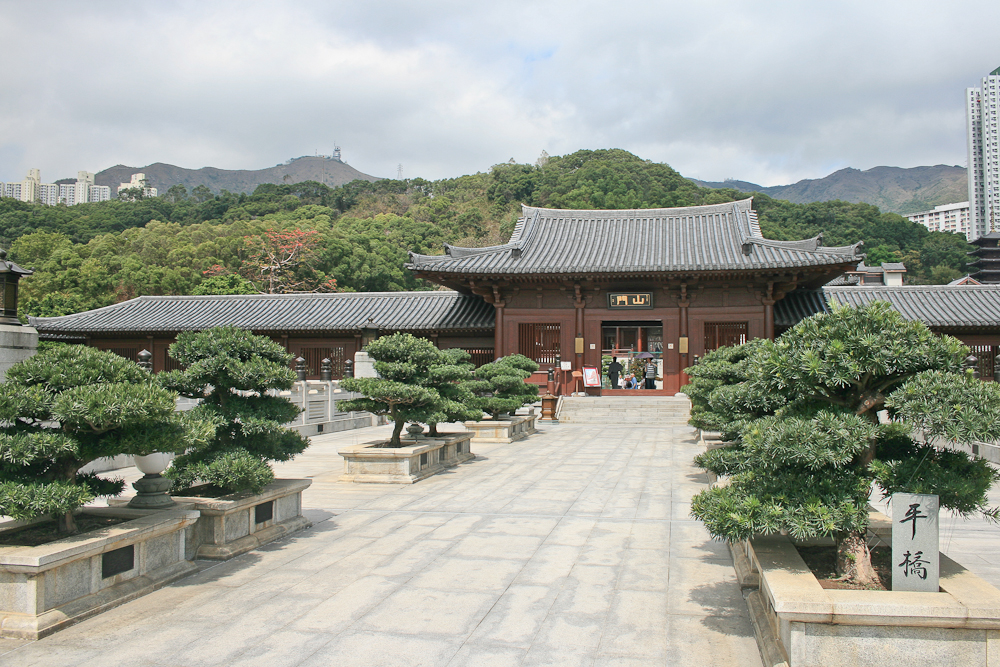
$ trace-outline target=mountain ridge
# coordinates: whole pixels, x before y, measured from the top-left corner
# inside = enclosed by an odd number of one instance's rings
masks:
[[[95,184],[111,187],[113,196],[120,184],[129,182],[132,174],[144,173],[150,186],[158,189],[158,194],[162,196],[173,185],[184,185],[189,192],[203,184],[215,193],[225,190],[235,193],[252,193],[257,186],[267,183],[296,183],[304,181],[315,181],[334,187],[358,180],[375,181],[379,178],[361,172],[338,159],[324,156],[303,156],[272,167],[256,170],[229,170],[212,167],[189,169],[158,162],[142,167],[131,167],[119,164],[101,171],[95,175]]]
[[[836,200],[877,205],[883,211],[904,215],[932,208],[937,205],[967,201],[967,172],[965,167],[942,165],[906,168],[879,166],[864,170],[847,167],[820,179],[805,179],[791,185],[761,186],[747,181],[731,180],[716,182],[688,179],[700,186],[712,188],[734,188],[746,193],[759,192],[777,199],[783,199],[796,203],[809,203]]]

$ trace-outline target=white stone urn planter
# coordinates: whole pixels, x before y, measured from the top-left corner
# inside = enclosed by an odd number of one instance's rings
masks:
[[[759,577],[759,591],[751,593],[747,600],[766,655],[771,650],[775,660],[786,660],[789,667],[827,667],[833,665],[884,667],[983,667],[1000,664],[1000,591],[941,553],[940,558],[940,593],[823,589],[787,536],[774,535],[732,545],[741,581]]]
[[[199,513],[190,509],[178,508],[156,511],[119,508],[87,508],[83,513],[131,518],[131,520],[98,530],[67,537],[51,543],[32,547],[0,546],[0,636],[27,639],[38,639],[83,619],[146,594],[195,571],[198,567],[185,557],[185,531],[197,521]],[[0,526],[0,532],[13,530],[26,524],[10,521]]]
[[[475,457],[471,450],[472,433],[456,433],[452,434],[442,434],[434,438],[422,437],[411,440],[401,438],[402,447],[396,448],[384,447],[385,441],[381,440],[341,448],[337,451],[345,460],[344,474],[339,479],[344,482],[410,484],[443,471]]]
[[[536,432],[535,424],[536,414],[530,414],[521,416],[508,417],[497,420],[488,419],[480,421],[464,421],[465,428],[472,432],[472,444],[487,443],[510,443],[524,438]]]

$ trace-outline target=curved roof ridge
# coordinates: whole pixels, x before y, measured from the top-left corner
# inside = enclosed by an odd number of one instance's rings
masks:
[[[541,213],[549,213],[555,216],[575,213],[577,217],[598,217],[590,214],[603,214],[599,217],[628,218],[633,217],[675,217],[683,215],[719,213],[728,213],[734,206],[739,210],[752,210],[752,196],[746,199],[716,204],[695,205],[679,207],[672,207],[629,209],[564,209],[530,206],[522,204],[522,212],[533,211],[537,215]]]

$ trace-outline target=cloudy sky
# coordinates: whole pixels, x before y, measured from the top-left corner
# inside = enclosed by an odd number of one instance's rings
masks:
[[[291,2],[32,2],[0,0],[0,181],[21,180],[29,167],[41,168],[44,183],[121,163],[134,167],[162,161],[184,167],[265,168],[296,156],[330,153],[336,141],[349,164],[371,175],[395,177],[399,163],[405,177],[442,178],[485,170],[501,161],[533,162],[543,150],[556,156],[584,148],[623,148],[652,161],[668,163],[685,175],[713,181],[731,177],[773,186],[826,175],[842,167],[966,164],[963,92],[1000,64],[1000,2],[736,0],[614,2],[585,0],[369,2],[323,0]],[[979,33],[977,26],[994,26],[990,35]]]

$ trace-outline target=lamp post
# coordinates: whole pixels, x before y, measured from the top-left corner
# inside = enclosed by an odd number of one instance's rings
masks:
[[[166,469],[171,460],[170,453],[155,452],[144,456],[134,456],[135,465],[145,475],[131,485],[138,492],[129,503],[129,507],[140,509],[163,509],[172,507],[177,504],[169,497],[168,492],[173,484],[172,480],[162,477],[161,473]],[[138,365],[146,371],[152,373],[152,355],[148,350],[144,349],[138,353]]]

